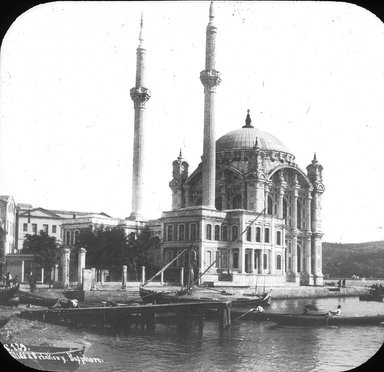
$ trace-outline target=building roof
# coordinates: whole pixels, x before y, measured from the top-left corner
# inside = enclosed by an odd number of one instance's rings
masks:
[[[225,151],[245,149],[251,149],[255,146],[257,138],[257,143],[260,149],[270,151],[276,151],[288,153],[292,154],[285,146],[281,141],[271,134],[250,126],[249,127],[245,126],[245,127],[232,131],[226,134],[219,138],[216,142],[216,152]]]

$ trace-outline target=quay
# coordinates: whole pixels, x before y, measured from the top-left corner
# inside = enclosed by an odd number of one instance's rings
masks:
[[[209,312],[210,318],[218,319],[218,326],[220,331],[228,328],[231,323],[231,319],[230,302],[222,302],[214,301],[212,302],[200,302],[165,304],[151,304],[132,306],[102,307],[70,308],[42,309],[26,309],[21,311],[19,317],[27,319],[36,320],[51,323],[78,326],[110,327],[116,330],[123,329],[128,330],[133,326],[137,329],[155,330],[157,323],[164,319],[170,320],[177,324],[177,330],[187,329],[195,318],[201,331],[203,329],[205,316]]]

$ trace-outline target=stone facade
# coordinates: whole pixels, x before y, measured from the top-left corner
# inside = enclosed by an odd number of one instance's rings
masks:
[[[188,164],[181,155],[173,162],[173,177],[170,183],[172,194],[172,211],[163,212],[161,220],[163,237],[162,252],[165,260],[169,262],[184,250],[184,254],[173,264],[174,268],[190,267],[184,271],[204,274],[200,281],[229,281],[256,285],[260,278],[265,285],[301,284],[323,285],[321,250],[321,199],[324,188],[322,177],[322,167],[315,157],[304,173],[295,162],[295,157],[276,137],[253,127],[249,110],[243,127],[228,133],[217,140],[212,139],[214,135],[214,92],[220,81],[219,74],[215,69],[215,47],[216,27],[213,23],[214,15],[211,3],[206,40],[206,69],[201,72],[201,80],[204,86],[204,141],[202,162],[189,176]]]

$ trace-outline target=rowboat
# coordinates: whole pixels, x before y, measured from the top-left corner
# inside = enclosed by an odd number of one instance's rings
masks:
[[[10,286],[6,287],[0,287],[0,304],[3,305],[13,305],[18,303],[18,298],[17,300],[19,289],[19,283],[15,284],[11,284]],[[12,299],[15,298],[15,300]]]
[[[35,293],[22,291],[19,291],[19,293],[20,303],[33,305],[47,307],[49,308],[53,306],[57,303],[58,299],[58,297],[47,297],[41,296]]]
[[[259,318],[272,321],[278,324],[286,325],[303,326],[310,326],[333,325],[367,325],[378,324],[384,321],[384,315],[362,316],[329,316],[326,314],[313,315],[297,314],[266,313],[265,313],[261,314],[257,314]]]
[[[370,301],[383,302],[383,299],[384,295],[380,294],[364,294],[359,296],[359,301]]]
[[[231,301],[233,307],[255,307],[260,306],[265,307],[270,305],[271,301],[271,293],[269,292],[259,296],[237,296],[223,291],[221,292],[205,292],[197,290],[195,291],[180,291],[176,292],[156,291],[150,290],[146,288],[140,287],[139,290],[140,295],[144,303],[148,303],[155,302],[159,304],[171,303],[190,302],[224,301]]]
[[[85,347],[76,348],[45,346],[29,346],[21,344],[14,344],[3,344],[4,347],[13,358],[28,367],[44,371],[76,371],[82,362]]]

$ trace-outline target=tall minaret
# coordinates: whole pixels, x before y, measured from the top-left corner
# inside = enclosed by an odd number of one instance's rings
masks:
[[[145,87],[145,58],[146,52],[143,41],[143,16],[141,16],[139,40],[139,44],[137,48],[136,77],[136,82],[135,87],[130,90],[130,95],[134,103],[134,136],[133,159],[132,190],[132,209],[129,219],[136,220],[142,220],[142,192],[144,184],[143,177],[144,153],[144,123],[145,104],[151,95],[150,90]]]
[[[210,208],[215,209],[215,204],[216,158],[215,127],[215,113],[214,108],[216,87],[221,81],[219,72],[215,70],[215,44],[217,28],[214,23],[214,13],[213,2],[211,2],[209,12],[209,22],[206,31],[206,46],[205,69],[200,74],[200,79],[204,87],[204,137],[202,163],[202,205]]]

